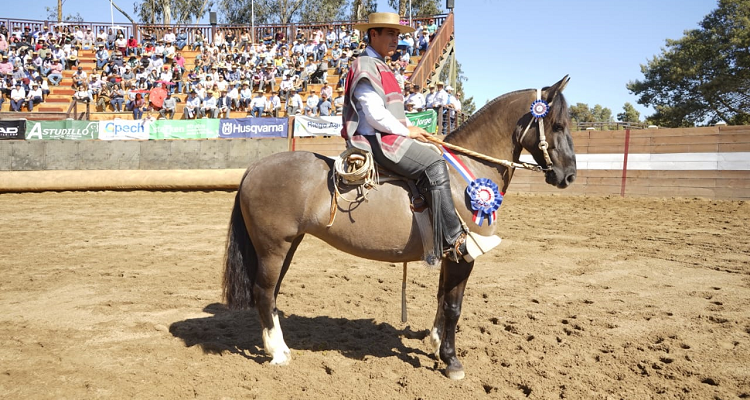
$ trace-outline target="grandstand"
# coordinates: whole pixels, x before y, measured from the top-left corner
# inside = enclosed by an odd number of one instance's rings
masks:
[[[109,23],[80,23],[76,26],[58,25],[54,22],[5,19],[0,19],[0,24],[7,29],[6,36],[20,38],[26,33],[32,34],[36,32],[38,37],[52,31],[62,44],[67,31],[72,36],[77,29],[105,35],[119,31],[125,38],[132,37],[137,43],[142,53],[149,39],[161,39],[172,29],[186,33],[187,46],[180,50],[184,59],[185,81],[188,71],[192,71],[201,49],[193,49],[192,43],[203,36],[206,46],[221,38],[216,33],[234,35],[238,43],[249,34],[250,26],[192,25],[175,27],[160,25],[117,25],[113,31]],[[74,88],[73,75],[77,69],[68,67],[62,73],[63,79],[58,86],[49,85],[50,92],[43,103],[37,104],[31,113],[24,106],[22,111],[11,111],[9,98],[10,88],[6,87],[4,92],[5,100],[0,109],[0,119],[58,120],[71,118],[93,120],[134,119],[131,111],[116,112],[109,104],[105,110],[97,111],[96,106],[96,95],[93,102],[88,104],[73,101]],[[416,27],[423,27],[432,19],[439,28],[431,39],[428,49],[418,56],[413,56],[403,72],[405,78],[412,83],[419,84],[423,92],[427,92],[428,83],[435,81],[444,68],[452,68],[454,26],[452,13],[424,18],[415,18],[410,22]],[[353,25],[352,21],[334,21],[316,24],[256,25],[253,36],[256,43],[272,44],[273,48],[281,49],[282,42],[291,48],[295,39],[300,37],[312,40],[320,38],[319,33],[334,32],[340,36]],[[77,63],[88,75],[101,73],[97,68],[95,54],[96,45],[78,49]],[[331,65],[327,71],[327,83],[335,90],[343,77]],[[34,44],[19,40],[8,49],[19,55],[27,45],[26,52],[39,48]],[[174,119],[182,118],[187,93],[174,93],[178,100]],[[243,110],[231,111],[230,118],[243,118],[250,115]],[[307,88],[306,93],[319,92],[323,84],[311,83]],[[282,97],[279,117],[286,116],[286,97]],[[281,73],[275,77],[277,89],[281,82]],[[327,48],[326,57],[331,57],[331,49]]]

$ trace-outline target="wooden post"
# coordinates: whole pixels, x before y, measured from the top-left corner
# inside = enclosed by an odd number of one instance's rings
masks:
[[[627,168],[629,149],[630,129],[626,129],[625,132],[624,155],[623,167],[622,171],[621,192],[621,197],[625,197],[626,184],[627,174]]]

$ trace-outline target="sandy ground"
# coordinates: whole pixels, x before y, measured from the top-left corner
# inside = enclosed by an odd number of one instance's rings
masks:
[[[234,193],[219,192],[89,192],[85,193],[0,194],[0,397],[11,399],[158,398],[361,399],[550,398],[637,399],[644,398],[713,399],[750,398],[750,203],[699,200],[599,198],[509,195],[502,208],[503,245],[478,261],[468,287],[457,342],[468,378],[457,382],[445,379],[424,338],[434,316],[437,270],[413,264],[408,277],[409,323],[400,323],[401,266],[362,260],[334,250],[315,238],[305,238],[278,297],[285,337],[294,354],[288,367],[271,367],[263,353],[259,324],[255,312],[230,313],[221,303],[220,288],[224,239]]]

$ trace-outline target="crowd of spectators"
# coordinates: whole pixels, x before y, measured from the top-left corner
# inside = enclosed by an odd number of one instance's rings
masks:
[[[50,93],[49,87],[61,85],[64,69],[74,70],[72,81],[74,99],[94,105],[97,111],[132,112],[134,118],[141,118],[144,111],[157,111],[162,118],[174,118],[177,102],[184,102],[183,113],[185,119],[229,117],[230,112],[241,112],[255,116],[278,116],[283,108],[290,115],[339,115],[343,105],[343,88],[351,61],[361,53],[366,45],[357,31],[341,25],[309,30],[298,29],[288,38],[283,30],[267,31],[254,43],[249,29],[217,28],[210,41],[199,28],[189,33],[185,28],[156,32],[151,28],[142,29],[139,41],[121,29],[103,28],[96,34],[90,28],[71,25],[44,26],[38,31],[18,26],[11,32],[0,22],[0,107],[7,97],[10,101],[10,111],[20,111],[24,105],[30,111]],[[430,107],[450,106],[450,87],[440,88],[434,96],[423,96],[416,85],[410,88],[404,74],[412,56],[424,52],[437,28],[433,19],[418,28],[414,36],[407,34],[400,38],[398,49],[388,62],[404,92],[407,111],[417,111]],[[79,61],[80,50],[94,51],[95,68],[84,68]],[[191,63],[181,55],[184,48],[198,53]],[[333,86],[328,84],[328,72],[332,69],[337,77]],[[311,84],[323,86],[313,91]]]

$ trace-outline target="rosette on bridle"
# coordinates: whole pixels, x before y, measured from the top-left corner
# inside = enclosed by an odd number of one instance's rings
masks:
[[[530,111],[533,117],[539,119],[537,118],[542,118],[546,117],[549,111],[549,105],[546,101],[541,99],[538,99],[532,102]]]
[[[500,194],[498,186],[492,180],[485,178],[478,178],[469,183],[466,189],[470,199],[471,206],[474,211],[474,220],[480,227],[485,217],[487,217],[490,225],[494,222],[496,216],[495,212],[499,209],[503,199],[502,193]]]

